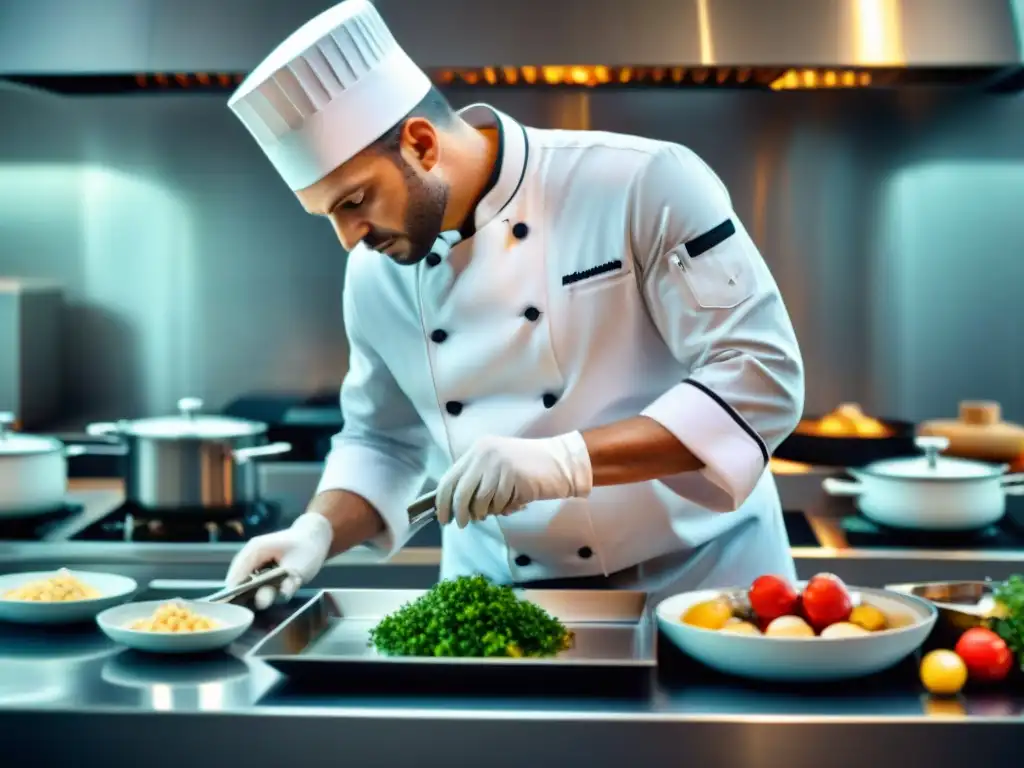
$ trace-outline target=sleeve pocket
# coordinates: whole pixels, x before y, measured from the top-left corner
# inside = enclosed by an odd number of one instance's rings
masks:
[[[743,235],[737,236],[731,234],[709,247],[694,247],[711,233],[707,233],[670,252],[669,257],[672,268],[680,274],[700,307],[706,309],[732,309],[748,299],[754,292],[755,282],[749,244]],[[710,241],[704,240],[705,245]]]

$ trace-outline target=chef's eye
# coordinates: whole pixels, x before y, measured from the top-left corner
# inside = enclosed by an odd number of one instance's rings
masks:
[[[361,189],[360,191],[350,196],[343,201],[340,206],[342,209],[353,210],[359,207],[363,203],[365,195]]]

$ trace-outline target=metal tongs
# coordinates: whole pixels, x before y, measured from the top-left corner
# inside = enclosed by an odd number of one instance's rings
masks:
[[[197,598],[195,602],[227,603],[242,596],[255,591],[264,586],[276,584],[288,576],[288,572],[279,566],[272,566],[255,572],[247,581],[232,587],[226,587],[205,597]]]
[[[410,526],[414,528],[424,523],[436,515],[436,496],[434,492],[430,492],[414,500],[407,508],[409,518]]]

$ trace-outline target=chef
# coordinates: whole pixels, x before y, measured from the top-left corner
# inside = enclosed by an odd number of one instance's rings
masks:
[[[235,584],[274,560],[291,573],[279,590],[288,597],[332,556],[362,543],[392,555],[411,537],[407,507],[421,489],[433,455],[444,460],[435,503],[443,537],[441,578],[477,573],[502,584],[643,589],[658,595],[687,589],[745,584],[762,573],[796,576],[768,458],[799,421],[804,393],[802,362],[791,322],[775,282],[715,173],[691,150],[675,144],[610,133],[534,129],[483,103],[455,113],[395,40],[370,1],[344,0],[301,27],[254,70],[228,102],[307,212],[328,221],[349,254],[342,301],[351,362],[339,394],[345,427],[334,439],[316,495],[290,528],[248,541],[231,566],[227,580]],[[266,605],[274,595],[263,590],[257,604]]]

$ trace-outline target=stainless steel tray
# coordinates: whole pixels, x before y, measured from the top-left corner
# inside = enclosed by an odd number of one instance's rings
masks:
[[[426,590],[324,589],[254,647],[249,654],[288,676],[303,676],[323,682],[334,672],[346,679],[368,675],[371,679],[404,678],[424,681],[438,675],[447,683],[459,676],[492,683],[495,678],[539,674],[550,683],[553,675],[608,673],[634,675],[651,671],[656,665],[657,631],[645,593],[628,591],[566,590],[522,590],[520,596],[539,605],[564,623],[575,635],[574,647],[550,658],[465,658],[393,657],[379,654],[369,643],[369,631],[385,616],[422,595]]]

